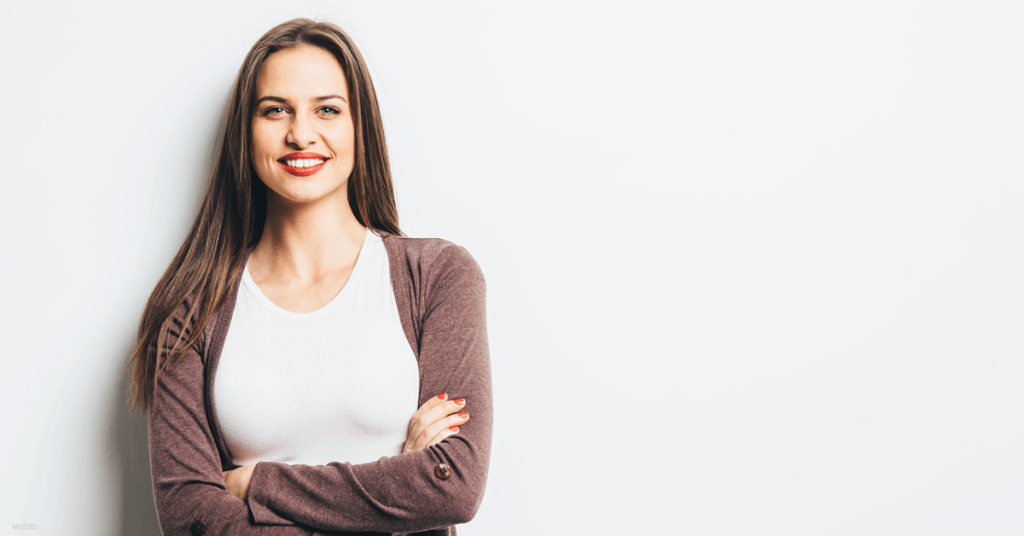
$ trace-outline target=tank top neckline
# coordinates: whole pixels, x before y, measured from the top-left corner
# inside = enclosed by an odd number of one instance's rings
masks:
[[[307,312],[296,312],[287,310],[277,305],[265,295],[252,278],[248,268],[248,259],[244,268],[242,276],[242,284],[245,288],[261,305],[274,314],[288,318],[297,319],[310,319],[319,317],[329,313],[351,293],[350,288],[357,284],[368,251],[368,246],[373,238],[381,240],[371,229],[367,228],[364,241],[357,256],[356,262],[348,279],[338,293],[325,305],[313,311]]]

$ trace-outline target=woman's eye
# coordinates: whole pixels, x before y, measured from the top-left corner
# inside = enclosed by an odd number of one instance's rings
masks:
[[[271,107],[265,108],[262,114],[263,116],[276,115],[282,113],[284,113],[284,109],[279,106],[275,106]]]
[[[335,115],[340,114],[340,110],[337,108],[329,106],[328,106],[321,109],[321,112],[325,114],[326,115]]]

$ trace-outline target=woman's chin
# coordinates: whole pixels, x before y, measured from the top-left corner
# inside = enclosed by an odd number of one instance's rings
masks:
[[[347,203],[347,182],[330,187],[325,187],[321,185],[310,184],[305,187],[296,184],[288,185],[291,187],[272,188],[268,187],[268,202],[278,202],[284,205],[298,206],[303,205],[312,205],[327,202],[335,201]]]

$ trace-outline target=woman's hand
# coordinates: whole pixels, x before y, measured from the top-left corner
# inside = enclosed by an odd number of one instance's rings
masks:
[[[434,445],[449,436],[458,433],[459,425],[465,424],[469,418],[468,412],[463,411],[465,407],[465,399],[448,401],[446,392],[430,399],[419,408],[410,421],[406,444],[402,453],[423,449],[428,446]],[[250,482],[256,463],[223,472],[226,488],[235,496],[242,500],[246,500]]]
[[[468,422],[469,414],[465,410],[465,399],[458,399],[449,401],[445,392],[425,402],[416,412],[411,419],[403,453],[422,449],[437,444],[442,440],[458,432],[459,426]]]
[[[250,482],[256,464],[252,464],[223,472],[226,486],[229,492],[245,502]]]

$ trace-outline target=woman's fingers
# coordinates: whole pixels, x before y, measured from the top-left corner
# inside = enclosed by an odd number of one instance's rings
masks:
[[[437,432],[446,427],[464,423],[468,418],[455,417],[451,414],[459,412],[466,407],[466,400],[459,399],[445,402],[426,411],[419,416],[414,418],[410,425],[409,435],[406,439],[406,448],[402,452],[417,450],[427,447]]]
[[[464,399],[459,398],[454,400],[446,401],[431,408],[422,413],[419,417],[414,419],[410,429],[409,437],[417,444],[413,448],[423,448],[433,434],[424,439],[423,436],[427,428],[434,425],[444,419],[451,414],[460,412],[464,410],[466,403]]]
[[[458,432],[460,426],[468,422],[469,416],[468,412],[462,412],[448,416],[427,428],[422,435],[422,446],[419,448],[425,448],[436,444],[445,438],[453,434]]]
[[[437,422],[423,429],[415,439],[412,446],[409,450],[419,450],[436,444],[450,435],[457,432],[459,427],[469,421],[469,416],[468,412],[460,412],[460,413],[448,416]]]
[[[442,393],[433,398],[428,399],[416,412],[413,417],[414,419],[421,415],[425,412],[442,404],[448,400],[447,393]]]
[[[407,436],[407,446],[411,446],[416,437],[420,435],[426,427],[432,425],[450,414],[462,411],[466,404],[464,399],[446,400],[447,395],[443,393],[424,403],[411,419],[409,429]]]
[[[464,399],[458,399],[437,404],[412,419],[406,445],[403,452],[418,450],[437,443],[445,437],[444,431],[454,426],[459,426],[468,421],[469,415],[464,409],[466,405]]]
[[[459,426],[454,425],[443,429],[430,440],[426,446],[432,446],[437,444],[446,438],[452,435],[457,434],[459,430]]]
[[[409,428],[407,432],[407,441],[403,453],[412,450],[416,430],[414,428],[420,420],[424,413],[444,403],[447,399],[447,393],[442,393],[439,395],[428,399],[414,414],[410,421]]]

